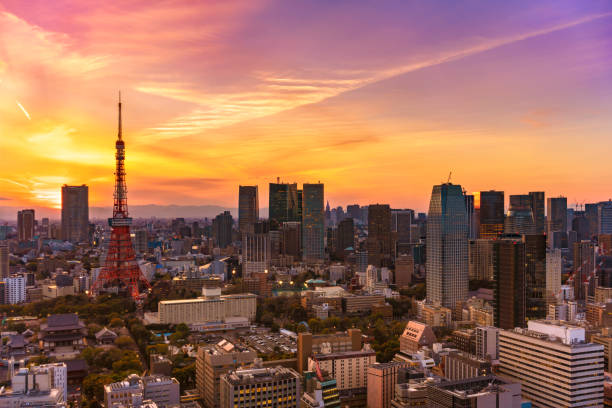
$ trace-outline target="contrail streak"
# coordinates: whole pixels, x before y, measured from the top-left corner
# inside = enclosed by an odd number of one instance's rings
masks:
[[[28,119],[29,120],[31,120],[31,118],[29,114],[20,102],[16,100],[16,103],[23,112]]]

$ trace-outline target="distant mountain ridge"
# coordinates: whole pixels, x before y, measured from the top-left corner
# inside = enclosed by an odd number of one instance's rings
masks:
[[[236,219],[238,215],[238,208],[229,208],[217,205],[163,205],[149,204],[147,205],[133,205],[129,206],[129,213],[132,218],[175,218],[179,217],[188,218],[213,218],[224,211],[229,210]],[[26,207],[20,207],[0,206],[0,220],[12,222],[16,222],[17,212]],[[34,207],[36,214],[36,219],[47,218],[58,220],[60,219],[60,209]],[[112,216],[112,207],[90,207],[90,219],[104,219]],[[266,217],[268,212],[266,208],[260,210],[260,217]]]

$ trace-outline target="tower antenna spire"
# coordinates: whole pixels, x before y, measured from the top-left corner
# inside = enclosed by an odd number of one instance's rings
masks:
[[[122,140],[122,112],[121,95],[121,91],[119,90],[118,110],[118,139],[121,140]]]

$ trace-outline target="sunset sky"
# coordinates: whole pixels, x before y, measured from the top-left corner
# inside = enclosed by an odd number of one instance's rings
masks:
[[[238,185],[259,184],[261,207],[267,207],[268,184],[278,176],[285,181],[323,182],[330,205],[381,202],[425,211],[433,186],[449,177],[469,191],[497,189],[513,194],[543,189],[547,195],[567,195],[569,204],[612,198],[612,3],[608,1],[356,1],[352,0],[268,1],[95,1],[0,0],[0,207],[58,207],[61,184],[89,184],[91,206],[111,206],[118,89],[123,93],[129,203],[237,206]]]

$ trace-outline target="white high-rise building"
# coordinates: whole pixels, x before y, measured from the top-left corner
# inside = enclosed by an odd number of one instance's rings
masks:
[[[604,381],[604,345],[585,342],[585,328],[560,323],[559,321],[530,320],[527,329],[501,330],[499,337],[499,374],[521,383],[523,397],[531,401],[534,407],[559,408],[580,407],[603,407]]]
[[[494,360],[498,359],[499,341],[499,328],[492,326],[483,326],[479,327],[476,327],[475,331],[476,335],[476,356],[480,359],[489,359]]]
[[[469,228],[464,196],[461,186],[447,183],[433,187],[427,221],[427,232],[426,236],[427,258],[426,264],[427,302],[433,304],[438,304],[451,309],[455,308],[457,301],[464,301],[467,297],[469,276],[468,271],[468,240]]]
[[[14,276],[10,277],[4,278],[5,288],[5,302],[9,304],[13,304],[22,303],[26,301],[26,278],[23,276]]]

